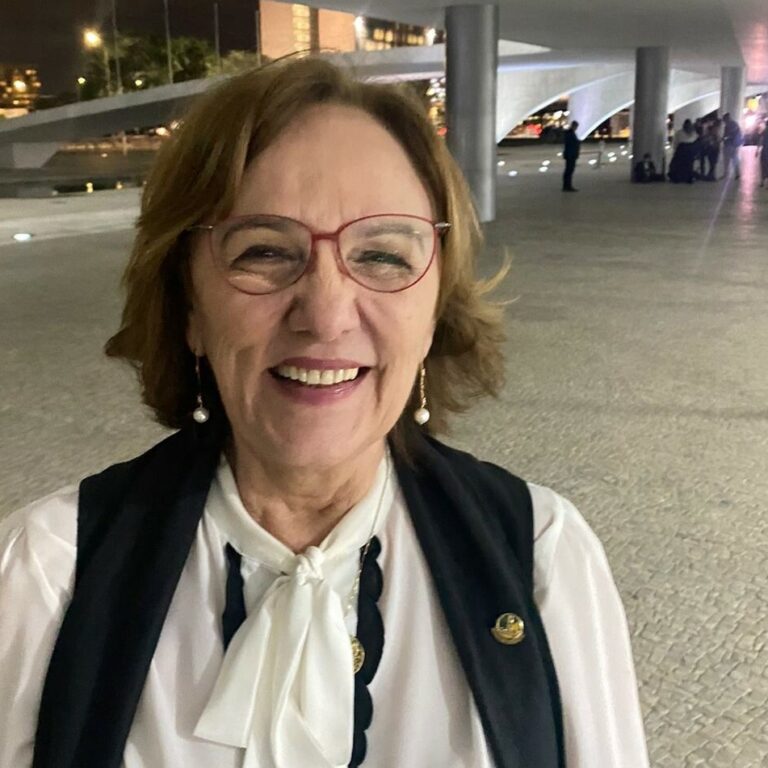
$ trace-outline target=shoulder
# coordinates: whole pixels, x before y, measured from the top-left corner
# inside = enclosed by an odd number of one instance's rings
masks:
[[[0,521],[0,579],[23,571],[28,578],[45,583],[56,592],[70,590],[76,555],[78,494],[78,486],[68,486],[28,505]]]
[[[576,573],[585,573],[591,569],[610,572],[608,563],[602,543],[573,503],[548,487],[527,482],[533,505],[534,543],[534,581],[536,593],[540,596],[551,584],[556,571],[566,568]]]

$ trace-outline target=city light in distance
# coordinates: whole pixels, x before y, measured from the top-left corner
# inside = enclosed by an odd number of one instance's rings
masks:
[[[100,34],[96,30],[90,29],[86,29],[83,34],[83,39],[84,43],[87,47],[92,48],[100,47],[102,44],[102,38]]]
[[[77,81],[78,85],[82,86],[83,85],[86,83],[86,78],[85,78],[81,76],[77,78]]]
[[[15,79],[13,82],[13,87],[15,91],[21,92],[25,92],[27,89],[27,85],[25,81],[20,79]]]

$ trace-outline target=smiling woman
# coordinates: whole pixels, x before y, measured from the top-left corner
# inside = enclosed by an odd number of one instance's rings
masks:
[[[500,312],[473,271],[481,236],[466,185],[419,103],[397,87],[361,83],[328,62],[310,59],[275,64],[229,80],[204,95],[163,150],[145,190],[133,253],[125,277],[127,296],[121,328],[107,345],[108,354],[131,361],[139,374],[145,401],[175,434],[135,460],[109,468],[10,517],[0,529],[0,656],[0,690],[15,703],[0,722],[0,765],[46,768],[208,768],[393,768],[562,768],[565,764],[641,768],[647,763],[626,622],[601,546],[574,507],[556,494],[444,445],[433,436],[476,395],[497,393],[502,379]]]

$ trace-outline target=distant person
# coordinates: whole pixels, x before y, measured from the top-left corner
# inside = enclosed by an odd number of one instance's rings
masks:
[[[691,120],[687,119],[684,123],[682,129],[675,134],[674,141],[674,153],[670,165],[668,176],[673,183],[694,183],[694,163],[696,156],[696,143],[698,139],[695,129]]]
[[[768,188],[768,118],[764,122],[762,131],[758,137],[757,150],[760,160],[760,173],[761,175],[760,188]]]
[[[579,191],[573,187],[572,179],[580,152],[580,148],[581,142],[578,137],[577,132],[579,125],[578,121],[573,121],[564,135],[564,147],[563,156],[565,163],[565,168],[563,176],[563,191],[572,192]]]
[[[703,118],[697,118],[694,123],[694,129],[696,133],[697,139],[694,144],[695,150],[695,177],[703,179],[706,175],[705,170],[705,155],[703,138],[706,130],[706,126]]]
[[[716,181],[716,170],[720,154],[720,147],[722,139],[721,128],[721,121],[718,119],[713,119],[706,127],[702,140],[702,153],[708,167],[708,170],[703,175],[704,180],[709,181]],[[702,171],[704,171],[704,163],[702,163]]]
[[[646,183],[665,180],[663,175],[657,172],[655,164],[652,159],[650,153],[645,153],[642,160],[638,161],[635,165],[633,173],[633,180],[637,183]]]
[[[724,163],[723,174],[723,179],[728,177],[731,164],[733,164],[734,178],[739,181],[740,175],[740,168],[739,149],[743,143],[743,137],[741,129],[737,121],[733,120],[730,114],[726,113],[723,118],[723,159]]]

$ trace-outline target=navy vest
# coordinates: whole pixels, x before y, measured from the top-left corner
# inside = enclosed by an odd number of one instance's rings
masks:
[[[170,603],[195,536],[221,452],[221,443],[185,428],[130,462],[115,465],[81,482],[79,499],[75,588],[55,645],[43,690],[36,735],[33,768],[118,768],[148,671]],[[396,472],[454,644],[477,706],[496,768],[565,768],[561,705],[555,671],[542,622],[533,601],[533,519],[531,498],[526,484],[504,470],[430,439],[424,439],[412,466],[395,457]],[[490,634],[498,616],[511,611],[525,622],[525,639],[517,645],[502,645]]]

